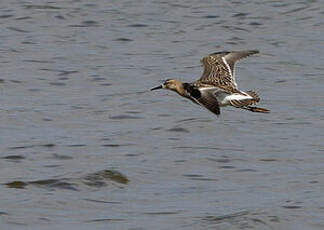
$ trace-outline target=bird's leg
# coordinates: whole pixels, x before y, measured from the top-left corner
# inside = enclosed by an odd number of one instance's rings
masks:
[[[249,106],[245,107],[242,107],[242,109],[245,109],[253,112],[266,113],[270,113],[270,110],[264,108],[256,107]]]

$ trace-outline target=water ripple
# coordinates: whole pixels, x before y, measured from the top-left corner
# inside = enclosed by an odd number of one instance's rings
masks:
[[[82,184],[87,186],[96,188],[105,187],[113,183],[117,183],[114,185],[126,185],[129,181],[129,179],[121,173],[115,170],[103,170],[94,173],[90,173],[80,178],[70,178],[52,179],[48,179],[29,181],[25,181],[17,180],[6,183],[5,184],[8,188],[23,189],[27,188],[28,186],[32,186],[47,189],[49,190],[58,189],[77,191],[81,188]]]

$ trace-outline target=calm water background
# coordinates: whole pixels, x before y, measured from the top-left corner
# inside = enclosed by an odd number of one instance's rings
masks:
[[[190,1],[41,1],[1,1],[0,14],[1,31],[0,38],[0,79],[0,225],[1,229],[129,229],[133,230],[160,229],[324,229],[324,66],[324,1]],[[272,113],[265,115],[225,108],[219,118],[171,92],[147,90],[174,76],[188,82],[197,79],[202,71],[199,61],[202,56],[215,51],[259,49],[261,53],[238,63],[236,75],[242,90],[256,89],[262,97],[261,106],[271,109]]]

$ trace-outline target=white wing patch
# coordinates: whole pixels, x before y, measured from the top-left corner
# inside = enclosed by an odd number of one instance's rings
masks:
[[[251,96],[239,94],[234,94],[227,96],[226,99],[229,100],[240,100],[253,99]]]
[[[201,91],[204,91],[209,90],[207,91],[212,90],[216,90],[214,91],[221,90],[217,87],[203,87],[198,89]]]
[[[230,67],[225,58],[226,57],[222,57],[222,59],[224,63],[227,68],[228,72],[229,72],[232,79],[233,83],[237,89],[237,84],[235,80],[234,74],[232,72]]]

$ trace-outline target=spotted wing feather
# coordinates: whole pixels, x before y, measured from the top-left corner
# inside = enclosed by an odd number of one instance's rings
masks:
[[[201,77],[198,82],[203,84],[207,84],[215,86],[225,90],[226,92],[234,93],[238,92],[237,87],[234,76],[234,66],[235,62],[245,57],[249,56],[259,52],[255,50],[251,50],[249,51],[236,51],[230,52],[224,51],[211,54],[208,56],[204,57],[201,61],[203,65],[204,69],[203,73]]]
[[[260,52],[257,50],[248,50],[246,51],[238,51],[228,52],[224,57],[227,64],[229,66],[232,77],[232,80],[235,82],[234,66],[236,62],[251,55],[256,54]]]

